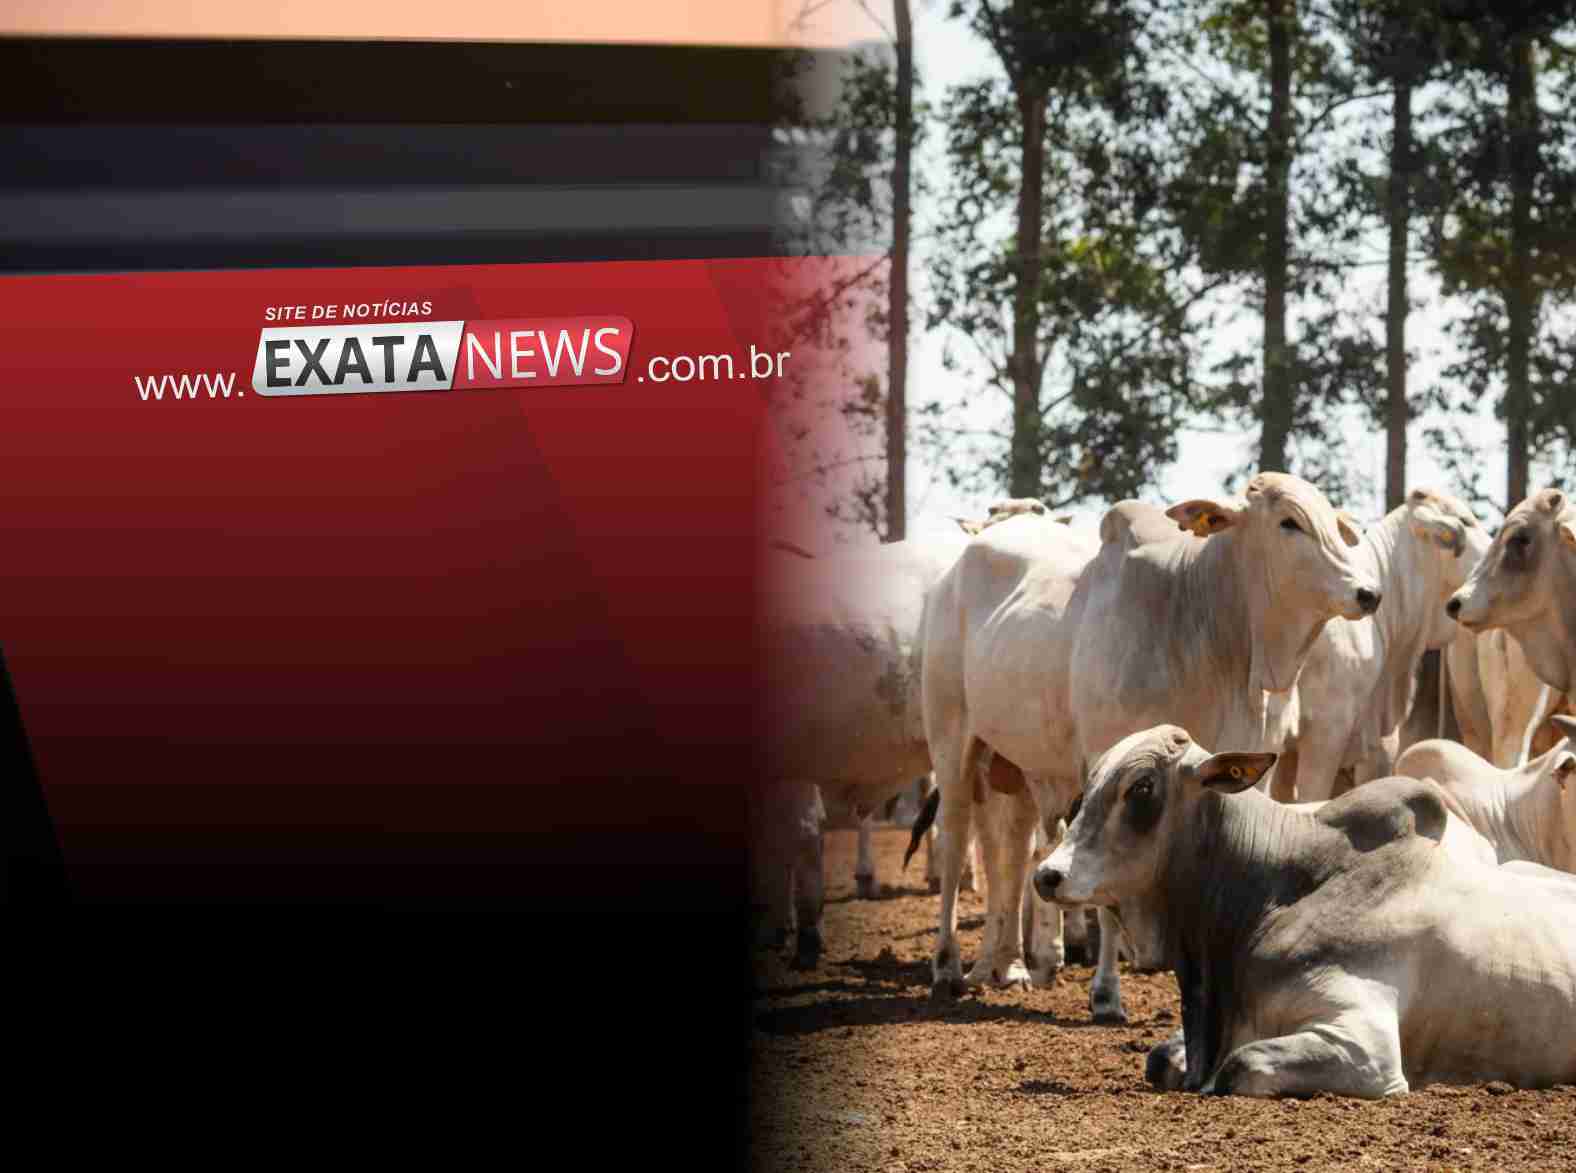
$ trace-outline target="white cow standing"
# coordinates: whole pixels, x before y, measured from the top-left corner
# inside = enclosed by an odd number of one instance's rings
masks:
[[[765,908],[768,940],[782,936],[791,917],[797,921],[797,962],[812,966],[819,957],[824,900],[823,833],[827,821],[855,824],[932,769],[918,700],[919,634],[926,592],[956,558],[970,538],[956,521],[923,527],[905,541],[856,547],[811,557],[802,552],[774,551],[763,569],[759,651],[764,670],[761,738],[767,770],[751,805],[756,906]],[[993,506],[990,520],[1045,509],[1041,502],[1013,500]]]
[[[1445,648],[1459,629],[1444,611],[1444,603],[1464,583],[1491,540],[1468,507],[1453,497],[1420,487],[1378,524],[1367,529],[1353,556],[1378,583],[1386,605],[1370,619],[1357,622],[1332,618],[1315,641],[1298,680],[1299,722],[1296,736],[1277,764],[1274,794],[1283,800],[1318,801],[1331,798],[1338,771],[1350,766],[1356,784],[1390,774],[1399,751],[1400,728],[1410,710],[1417,669],[1424,652]]]
[[[1355,568],[1349,552],[1360,536],[1313,486],[1295,477],[1267,472],[1252,478],[1242,505],[1195,499],[1165,512],[1133,501],[1116,505],[1101,522],[1101,546],[1061,526],[1030,518],[1005,523],[977,537],[934,589],[925,617],[924,711],[945,817],[941,922],[933,965],[935,994],[952,993],[970,982],[1023,980],[1020,908],[1036,806],[1047,835],[1080,792],[1086,764],[1131,730],[1174,719],[1190,722],[1231,743],[1280,749],[1296,717],[1295,686],[1303,656],[1325,622],[1337,615],[1357,620],[1380,605],[1378,585]],[[971,825],[973,763],[984,747],[1022,771],[1035,802],[1019,801],[1016,820],[983,820],[981,837],[1000,835],[1000,842],[987,845],[987,918],[981,959],[965,980],[956,938],[956,887],[962,861],[957,832]],[[1120,928],[1112,911],[1101,910],[1100,965],[1090,992],[1095,1021],[1125,1021],[1116,966]],[[1175,525],[1195,536],[1172,535]]]
[[[1504,1081],[1526,1088],[1576,1082],[1576,884],[1536,865],[1475,863],[1444,847],[1450,812],[1438,786],[1406,777],[1377,780],[1308,813],[1253,791],[1255,780],[1275,762],[1273,753],[1207,752],[1181,728],[1161,725],[1126,737],[1096,762],[1079,816],[1035,875],[1036,889],[1046,899],[1123,908],[1177,975],[1183,1002],[1183,1034],[1151,1050],[1145,1075],[1163,1089],[1257,1096],[1333,1094],[1369,1098],[1400,1095],[1423,1083]]]
[[[1474,633],[1503,627],[1518,643],[1536,677],[1558,693],[1576,692],[1576,503],[1561,490],[1543,489],[1519,504],[1510,514],[1468,582],[1449,601],[1446,612]]]
[[[1561,716],[1554,718],[1565,738],[1544,753],[1520,766],[1501,770],[1456,741],[1428,740],[1407,749],[1396,766],[1397,774],[1437,781],[1464,811],[1466,819],[1494,845],[1498,863],[1526,861],[1564,872],[1576,873],[1576,719]]]

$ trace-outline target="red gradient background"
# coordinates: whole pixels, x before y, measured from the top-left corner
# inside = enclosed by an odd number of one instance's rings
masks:
[[[88,901],[485,898],[517,895],[540,867],[604,867],[628,850],[664,869],[713,868],[742,849],[743,781],[752,769],[750,628],[757,546],[755,486],[766,381],[639,383],[649,356],[747,351],[768,344],[768,272],[785,261],[712,261],[0,278],[0,639],[77,896]],[[249,374],[268,305],[431,299],[431,320],[623,315],[635,324],[629,376],[621,385],[285,398],[252,395]],[[234,371],[240,399],[142,402],[132,376]]]

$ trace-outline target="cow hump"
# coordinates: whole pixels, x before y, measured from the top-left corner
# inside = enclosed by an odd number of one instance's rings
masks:
[[[1367,852],[1415,834],[1437,842],[1442,839],[1447,824],[1447,810],[1437,786],[1425,780],[1393,777],[1367,783],[1326,804],[1315,816],[1320,821],[1343,832],[1356,850]]]

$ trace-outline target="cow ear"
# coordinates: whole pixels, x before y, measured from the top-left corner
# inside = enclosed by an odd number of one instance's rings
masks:
[[[1576,551],[1576,524],[1569,522],[1561,522],[1556,527],[1558,535],[1562,543],[1568,548]]]
[[[1576,753],[1566,752],[1560,756],[1554,767],[1553,776],[1561,791],[1565,791],[1572,782],[1576,780]]]
[[[1192,499],[1166,509],[1166,516],[1177,522],[1180,529],[1201,537],[1206,537],[1230,527],[1241,520],[1242,510],[1207,499]]]
[[[1215,754],[1194,767],[1194,778],[1203,785],[1220,793],[1235,794],[1254,786],[1274,765],[1278,755],[1271,753],[1226,752]]]
[[[1343,510],[1338,510],[1336,514],[1337,528],[1346,544],[1351,547],[1355,547],[1360,544],[1362,533],[1362,526],[1352,515]]]
[[[1563,736],[1570,739],[1576,744],[1576,717],[1564,714],[1557,714],[1549,718],[1561,731]]]

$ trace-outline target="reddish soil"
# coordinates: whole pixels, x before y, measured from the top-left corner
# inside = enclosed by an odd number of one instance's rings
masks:
[[[1068,967],[1052,990],[972,993],[946,1007],[929,1004],[929,971],[940,901],[924,888],[922,856],[898,873],[907,832],[883,828],[875,836],[883,899],[859,902],[853,894],[854,834],[832,832],[827,853],[826,951],[816,971],[795,971],[782,955],[756,954],[751,1143],[756,1170],[882,1171],[1199,1170],[1330,1170],[1369,1169],[1576,1170],[1576,1086],[1536,1092],[1487,1087],[1429,1087],[1391,1101],[1371,1102],[1334,1098],[1271,1101],[1152,1092],[1142,1077],[1146,1051],[1174,1030],[1181,1010],[1173,977],[1123,974],[1123,995],[1131,1021],[1127,1027],[1095,1027],[1088,1018],[1089,968]],[[966,966],[973,960],[981,936],[983,894],[964,894],[959,915]]]

